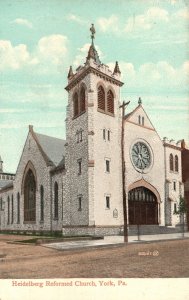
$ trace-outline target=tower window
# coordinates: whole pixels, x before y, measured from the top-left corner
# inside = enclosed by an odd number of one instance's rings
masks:
[[[79,195],[78,198],[78,211],[81,211],[82,209],[82,195]]]
[[[144,127],[144,117],[142,117],[142,124]]]
[[[110,196],[106,196],[106,209],[110,209]]]
[[[108,112],[113,114],[114,112],[114,98],[113,94],[111,90],[109,90],[107,94],[107,110]]]
[[[141,124],[141,116],[139,114],[138,119],[138,124]]]
[[[107,133],[108,137],[108,141],[110,141],[110,131],[109,129]]]
[[[81,175],[82,169],[82,160],[80,158],[78,161],[78,175]]]
[[[98,109],[105,111],[105,92],[102,86],[99,86],[98,89]]]
[[[177,206],[175,202],[174,204],[174,213],[178,212],[177,211]]]
[[[110,160],[107,160],[106,158],[106,172],[109,173],[110,171]]]
[[[178,172],[179,171],[178,162],[178,157],[179,156],[175,155],[175,172]]]
[[[76,117],[79,113],[79,106],[78,95],[76,92],[73,99],[74,111],[74,117]]]
[[[173,163],[173,154],[171,153],[169,157],[170,171],[173,171],[174,170]]]
[[[173,182],[173,188],[175,192],[176,190],[176,181]]]

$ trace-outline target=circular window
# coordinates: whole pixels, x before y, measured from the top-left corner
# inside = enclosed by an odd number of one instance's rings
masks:
[[[139,141],[140,142],[136,142],[132,147],[131,152],[132,161],[134,165],[138,170],[142,172],[150,167],[152,161],[152,157],[151,152],[148,146],[143,142]]]

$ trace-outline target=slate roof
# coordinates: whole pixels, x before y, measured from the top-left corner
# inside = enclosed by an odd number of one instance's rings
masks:
[[[8,188],[13,186],[13,181],[9,180],[0,180],[0,189],[4,188]]]
[[[65,150],[64,145],[65,147],[66,140],[64,140],[41,134],[35,133],[35,134],[40,145],[45,153],[48,157],[54,164],[56,166],[58,166],[63,159],[63,158],[65,155]]]

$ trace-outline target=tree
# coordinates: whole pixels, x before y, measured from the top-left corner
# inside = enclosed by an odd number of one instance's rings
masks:
[[[174,212],[174,214],[178,215],[180,216],[180,220],[182,224],[182,230],[183,228],[182,232],[183,238],[184,236],[184,232],[185,220],[185,216],[187,211],[187,207],[185,199],[180,194],[180,197],[178,207]]]

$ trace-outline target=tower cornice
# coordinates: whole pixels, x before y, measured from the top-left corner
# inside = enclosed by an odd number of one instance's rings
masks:
[[[124,83],[115,78],[114,77],[107,74],[106,74],[98,69],[95,68],[91,66],[86,66],[88,67],[83,67],[82,72],[79,72],[79,74],[76,73],[72,79],[70,80],[68,84],[65,88],[68,91],[78,84],[85,76],[91,73],[92,73],[101,78],[105,80],[105,81],[109,81],[111,83],[119,86],[123,86]]]

